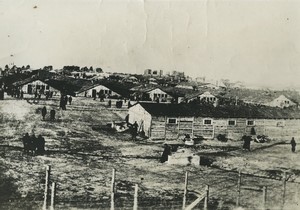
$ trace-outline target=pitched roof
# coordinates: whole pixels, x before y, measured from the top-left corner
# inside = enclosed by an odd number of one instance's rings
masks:
[[[129,90],[135,85],[128,83],[124,83],[112,81],[103,80],[102,82],[101,80],[99,84],[101,84],[113,91],[121,95],[121,96],[129,98],[128,97],[130,96],[130,92]]]
[[[159,116],[176,117],[180,116],[185,117],[201,117],[224,118],[236,118],[259,119],[300,119],[300,113],[298,109],[290,109],[288,108],[284,109],[272,107],[250,105],[246,106],[220,106],[216,107],[208,105],[190,104],[174,104],[152,103],[138,103],[149,113],[154,116]]]
[[[41,80],[39,78],[35,77],[29,77],[31,78],[27,78],[23,80],[22,80],[12,83],[13,86],[17,87],[22,86],[37,80]]]
[[[201,95],[203,95],[205,97],[216,97],[216,96],[212,94],[208,91],[196,91],[196,92],[189,94],[188,94],[184,97],[187,99],[192,99],[197,97]]]
[[[162,90],[162,88],[157,85],[140,85],[138,86],[133,87],[129,90],[132,92],[138,92],[145,93],[155,89],[158,88]]]
[[[224,96],[224,97],[229,98],[233,98],[238,97],[238,99],[248,102],[259,104],[265,104],[270,102],[282,95],[286,96],[287,98],[296,103],[300,103],[300,96],[298,92],[289,90],[277,91],[265,90],[259,89],[261,90],[247,89],[231,89],[227,91],[226,92]]]
[[[95,84],[91,83],[89,84],[84,85],[77,91],[76,92],[77,94],[80,93],[84,92],[93,88],[102,85],[100,84]]]

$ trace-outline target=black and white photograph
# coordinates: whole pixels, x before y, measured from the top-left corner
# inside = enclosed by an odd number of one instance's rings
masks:
[[[195,210],[300,210],[300,1],[296,0],[0,0],[0,210]]]

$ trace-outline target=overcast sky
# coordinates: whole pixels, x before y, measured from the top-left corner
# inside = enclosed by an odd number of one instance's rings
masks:
[[[276,86],[300,85],[300,1],[284,0],[280,1],[270,0],[222,0],[216,1],[184,0],[59,0],[0,0],[0,66],[13,62],[17,65],[30,65],[36,69],[50,64],[56,68],[60,68],[65,65],[72,65],[102,67],[105,71],[120,72],[141,73],[146,69],[161,69],[165,72],[174,70],[182,71],[191,76],[205,76],[209,78],[227,78],[234,81],[239,80],[254,84]]]

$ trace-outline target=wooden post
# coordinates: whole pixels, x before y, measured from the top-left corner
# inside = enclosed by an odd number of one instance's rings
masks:
[[[236,206],[239,206],[240,204],[240,198],[241,184],[241,173],[239,170],[238,177],[237,191],[237,195]]]
[[[56,183],[54,182],[52,182],[51,193],[51,201],[50,210],[54,210],[55,202],[56,187]]]
[[[284,172],[283,181],[283,186],[282,201],[282,208],[284,205],[285,201],[286,187],[286,182],[287,176],[286,172]]]
[[[262,190],[263,192],[263,209],[266,209],[266,205],[267,195],[267,187],[265,186],[264,185]]]
[[[299,200],[298,198],[299,196],[300,184],[297,184],[296,192],[295,193],[294,198],[296,203],[298,204]]]
[[[47,208],[47,204],[48,192],[50,176],[51,167],[52,166],[48,165],[47,164],[46,169],[45,183],[44,196],[43,210],[46,210]]]
[[[137,210],[138,208],[138,184],[136,184],[135,187],[134,202],[133,210]]]
[[[114,210],[114,200],[115,186],[115,170],[113,167],[112,173],[111,188],[111,210]]]
[[[178,117],[177,122],[177,130],[178,128],[177,138],[181,137],[180,136],[180,117]]]
[[[205,199],[204,202],[204,209],[207,210],[208,206],[209,192],[209,185],[206,185],[205,189],[206,193]]]
[[[195,117],[193,117],[192,124],[192,134],[191,132],[192,136],[191,139],[195,138],[194,137],[194,123]]]
[[[185,182],[184,189],[183,202],[182,209],[185,209],[186,203],[187,192],[188,178],[188,171],[186,171],[185,176]]]
[[[164,132],[164,139],[166,142],[166,131],[167,121],[167,117],[165,117],[165,121]]]

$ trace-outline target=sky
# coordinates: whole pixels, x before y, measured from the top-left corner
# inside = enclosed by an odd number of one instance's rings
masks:
[[[47,65],[52,65],[56,68],[61,68],[65,65],[72,65],[101,67],[104,71],[114,72],[142,73],[146,69],[164,70],[164,72],[177,71],[183,71],[189,76],[241,81],[252,85],[277,87],[300,86],[300,1],[294,0],[153,0],[0,0],[0,64],[2,68],[9,63],[13,63],[18,66],[30,64],[32,68],[40,68]]]

